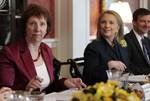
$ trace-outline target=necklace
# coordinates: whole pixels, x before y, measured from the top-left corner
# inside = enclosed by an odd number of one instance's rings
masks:
[[[33,59],[33,62],[39,61],[37,60],[40,58],[41,52],[39,48],[38,53],[38,54],[37,58]]]

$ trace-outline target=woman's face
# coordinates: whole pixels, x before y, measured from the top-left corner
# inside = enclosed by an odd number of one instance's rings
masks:
[[[101,18],[100,25],[100,29],[98,30],[100,30],[103,37],[109,39],[113,39],[115,37],[115,33],[118,33],[119,27],[118,22],[117,24],[117,20],[115,16],[111,14],[103,14],[105,15]]]
[[[32,16],[28,19],[26,26],[26,39],[31,42],[41,42],[45,35],[46,35],[47,31],[47,22],[45,18],[44,17],[40,17]]]

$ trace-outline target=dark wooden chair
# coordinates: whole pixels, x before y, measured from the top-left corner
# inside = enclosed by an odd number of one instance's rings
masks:
[[[73,77],[77,77],[82,78],[82,74],[84,66],[84,57],[78,57],[80,58],[70,59],[66,60],[70,63],[70,75]]]
[[[54,74],[55,79],[58,80],[59,79],[61,67],[64,65],[70,65],[70,62],[62,62],[59,60],[55,58],[53,60]]]
[[[72,58],[67,59],[67,61],[66,62],[62,62],[55,58],[54,57],[53,63],[54,69],[54,73],[55,79],[59,79],[61,67],[65,65],[69,65],[66,67],[69,67],[69,70],[71,77],[75,78],[76,77],[82,78],[82,74],[84,66],[84,57],[79,57],[81,58],[70,59]]]

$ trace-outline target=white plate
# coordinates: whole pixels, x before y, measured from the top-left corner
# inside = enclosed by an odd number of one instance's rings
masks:
[[[129,76],[128,81],[131,82],[141,82],[145,83],[149,82],[149,77],[146,75],[131,75],[133,76]]]

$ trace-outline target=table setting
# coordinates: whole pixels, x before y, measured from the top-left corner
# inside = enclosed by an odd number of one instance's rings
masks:
[[[66,90],[59,92],[54,92],[47,94],[41,93],[43,92],[38,92],[16,91],[14,93],[6,95],[6,101],[117,101],[115,100],[119,99],[119,101],[150,101],[150,90],[149,75],[135,75],[128,73],[124,73],[121,71],[111,70],[107,70],[109,71],[106,71],[108,76],[108,80],[106,83],[102,82],[96,83],[95,85],[89,86],[85,88],[80,89],[74,88]],[[102,100],[97,100],[100,99]]]
[[[103,99],[103,94],[106,90],[106,96],[112,92],[116,94],[122,94],[120,95],[125,97],[121,98],[118,96],[113,96],[114,98],[123,99],[119,101],[150,101],[150,96],[149,98],[150,92],[149,76],[147,75],[135,75],[128,73],[124,73],[121,71],[112,70],[108,70],[107,72],[106,70],[108,77],[108,82],[106,83],[100,82],[102,83],[96,83],[96,84],[92,86],[88,86],[87,88],[84,88],[80,90],[76,89],[71,89],[60,92],[56,92],[49,94],[46,95],[44,99],[44,101],[81,101],[100,101],[96,99],[99,99],[101,96]],[[116,101],[111,99],[107,99],[105,100],[100,100],[103,101]],[[113,90],[110,89],[114,87],[111,87],[109,86],[114,86],[115,85],[115,86]],[[117,89],[117,91],[115,90]]]

